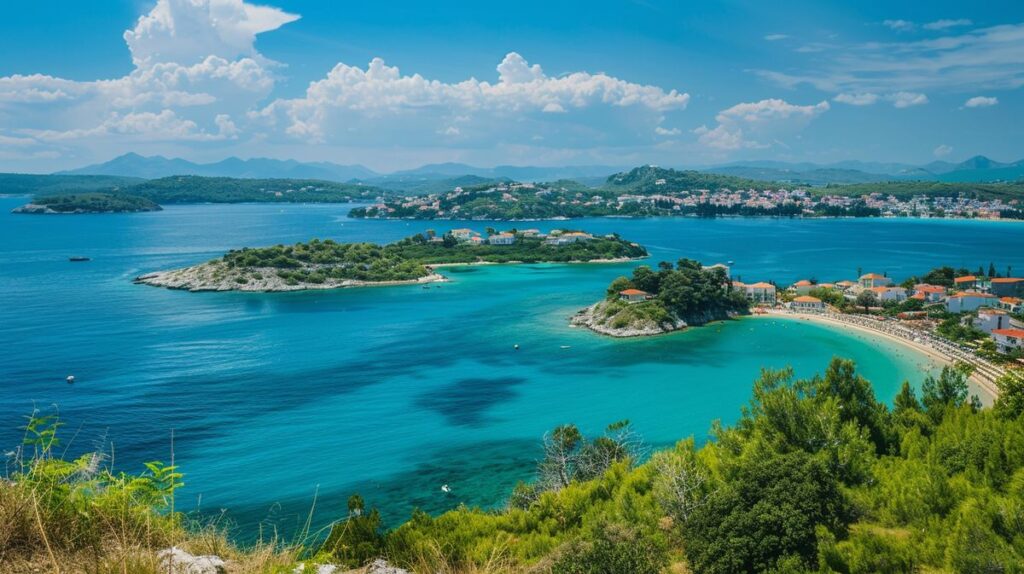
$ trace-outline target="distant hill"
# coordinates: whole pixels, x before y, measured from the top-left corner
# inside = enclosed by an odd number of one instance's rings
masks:
[[[19,195],[32,194],[47,195],[78,192],[86,192],[100,190],[114,190],[143,182],[143,179],[129,177],[88,175],[55,175],[33,174],[0,173],[0,194],[12,194]]]
[[[256,158],[245,160],[235,157],[212,163],[201,164],[178,158],[167,158],[160,156],[144,156],[128,152],[109,161],[59,173],[61,175],[111,175],[153,179],[177,175],[194,175],[210,177],[312,179],[341,182],[379,177],[377,173],[361,165],[343,165],[326,162],[305,163],[294,160],[281,160],[265,158]]]
[[[793,163],[774,161],[760,161],[740,162],[705,168],[701,171],[753,179],[815,185],[871,183],[895,181],[978,182],[1018,181],[1024,178],[1024,160],[1011,163],[1002,163],[980,155],[959,163],[936,161],[920,166],[897,163],[846,161],[823,165],[805,162]]]
[[[463,175],[471,175],[491,179],[504,179],[527,182],[533,182],[600,177],[605,179],[608,175],[624,170],[625,166],[616,167],[601,165],[545,167],[501,165],[491,168],[483,168],[460,163],[441,163],[425,165],[414,169],[397,171],[385,177],[389,179],[415,177],[430,179],[440,179]]]
[[[602,189],[639,194],[654,194],[667,190],[687,190],[706,189],[714,191],[724,188],[733,189],[768,189],[776,187],[775,183],[751,179],[691,170],[678,170],[648,165],[635,168],[609,176]]]
[[[792,169],[748,166],[725,166],[703,170],[707,172],[749,179],[820,186],[820,185],[882,182],[893,179],[892,175],[877,174],[869,173],[853,169],[829,168],[818,168],[801,171]]]

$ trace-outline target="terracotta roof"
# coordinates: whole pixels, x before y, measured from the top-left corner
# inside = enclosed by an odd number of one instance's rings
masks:
[[[990,280],[993,283],[1011,283],[1024,282],[1024,278],[994,278]]]
[[[868,279],[887,279],[887,277],[886,276],[874,273],[867,273],[869,274],[865,274],[860,277],[861,280]]]
[[[835,284],[839,285],[846,286],[851,286],[856,284],[857,283],[852,281],[846,280],[841,280],[843,281],[839,281]]]
[[[979,314],[998,314],[1003,315],[1007,314],[1007,311],[1001,309],[987,308],[983,308],[978,311]]]
[[[919,292],[909,298],[919,300],[924,300],[926,297],[924,293],[923,292]]]
[[[971,282],[977,281],[977,277],[973,275],[958,277],[954,279],[954,283],[958,283]]]
[[[644,291],[636,289],[627,289],[619,292],[620,295],[647,295],[648,293]]]
[[[1015,297],[1002,297],[1001,299],[1000,297],[1000,302],[1012,304],[1020,304],[1023,300],[1019,298]]]
[[[800,296],[793,299],[794,302],[813,303],[819,303],[822,301],[817,298],[809,296]]]
[[[1009,337],[1014,338],[1024,339],[1024,329],[995,329],[991,333]]]
[[[959,292],[949,298],[953,298],[976,297],[985,298],[996,298],[996,296],[987,293],[973,292],[963,291],[965,292]]]
[[[926,293],[944,293],[945,289],[944,287],[925,284],[917,285],[914,289],[919,292]]]
[[[809,286],[814,285],[808,280],[800,280],[793,285],[796,286]]]
[[[764,282],[760,282],[749,285],[747,286],[749,287],[762,289],[766,289],[770,288],[774,289],[775,286],[770,283]]]

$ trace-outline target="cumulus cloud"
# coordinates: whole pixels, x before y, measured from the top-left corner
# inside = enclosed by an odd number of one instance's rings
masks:
[[[925,104],[929,101],[926,95],[921,93],[907,92],[898,92],[888,95],[884,98],[892,103],[895,108],[906,108]]]
[[[900,31],[908,31],[915,28],[915,24],[910,21],[899,19],[887,19],[882,22],[883,25],[893,30]]]
[[[339,63],[323,79],[311,82],[303,97],[277,100],[249,116],[269,126],[278,126],[294,138],[329,143],[388,141],[400,133],[405,144],[432,142],[431,136],[458,120],[458,131],[464,142],[496,138],[509,142],[537,140],[536,135],[568,145],[599,139],[629,123],[650,125],[651,134],[663,119],[663,112],[685,109],[689,94],[629,82],[601,73],[576,72],[557,77],[547,76],[540,65],[528,63],[520,54],[511,51],[498,65],[496,83],[471,78],[452,83],[429,79],[417,74],[407,75],[376,57],[364,68]],[[595,113],[600,113],[600,122],[595,122]]]
[[[964,104],[964,107],[969,108],[988,107],[998,105],[998,98],[994,97],[978,96],[969,98]]]
[[[948,28],[966,26],[970,26],[973,22],[968,19],[942,19],[924,24],[922,27],[927,30],[944,30]]]
[[[758,74],[782,86],[793,88],[808,85],[830,93],[890,93],[904,91],[991,89],[1013,89],[1024,85],[1024,28],[1024,22],[956,32],[950,26],[936,37],[893,42],[846,43],[840,42],[818,45],[812,60],[794,70],[757,70]]]
[[[700,144],[719,150],[735,150],[745,148],[765,148],[771,145],[765,141],[775,142],[783,135],[797,131],[803,128],[814,119],[830,109],[829,103],[824,101],[811,105],[794,105],[780,99],[768,99],[755,102],[741,103],[721,111],[716,116],[717,126],[713,128],[702,126],[694,130]]]
[[[661,126],[657,126],[655,129],[655,134],[663,136],[671,136],[678,135],[682,133],[680,129],[676,128],[665,128]]]
[[[862,93],[843,93],[839,94],[833,98],[833,101],[855,106],[862,106],[873,105],[879,100],[879,96],[876,94],[868,92]]]
[[[933,150],[933,155],[936,157],[945,157],[951,154],[954,149],[950,146],[945,144],[941,144]]]

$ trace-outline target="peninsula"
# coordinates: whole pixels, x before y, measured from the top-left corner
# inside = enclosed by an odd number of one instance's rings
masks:
[[[619,277],[609,285],[605,299],[577,313],[570,321],[573,325],[586,327],[598,333],[615,337],[631,337],[656,335],[749,313],[749,303],[743,292],[732,288],[725,265],[705,267],[699,262],[688,259],[680,259],[675,266],[667,262],[660,263],[657,272],[646,266],[635,267],[631,278]]]
[[[441,265],[496,263],[532,263],[613,262],[647,257],[647,250],[638,244],[624,240],[614,234],[597,236],[581,231],[553,230],[546,234],[534,229],[499,231],[489,229],[483,234],[467,229],[455,229],[440,235],[431,230],[384,246],[371,243],[343,243],[316,239],[290,246],[280,245],[262,248],[233,250],[218,259],[187,268],[151,273],[137,277],[135,283],[193,291],[255,291],[266,292],[427,283],[447,280],[434,269]]]
[[[146,198],[124,194],[114,193],[86,192],[80,193],[38,197],[27,204],[14,209],[12,213],[31,214],[73,214],[96,213],[123,213],[157,211],[163,210],[158,204]]]

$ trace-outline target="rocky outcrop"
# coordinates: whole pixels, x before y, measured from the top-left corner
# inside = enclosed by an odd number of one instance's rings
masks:
[[[600,334],[614,337],[623,338],[650,336],[667,333],[686,328],[688,324],[684,321],[679,321],[663,323],[657,323],[653,321],[632,321],[625,325],[617,326],[611,321],[604,317],[603,310],[603,302],[599,302],[578,312],[570,320],[571,326],[584,327]]]
[[[366,570],[366,574],[413,574],[406,570],[389,565],[385,560],[379,559],[369,565]]]
[[[231,291],[276,292],[396,285],[413,285],[447,281],[446,277],[433,272],[423,277],[411,280],[371,282],[347,279],[326,278],[323,282],[319,283],[289,281],[278,276],[278,268],[230,268],[220,260],[181,269],[149,273],[136,278],[135,283],[180,290],[197,291]]]
[[[158,555],[161,571],[170,574],[226,574],[225,562],[217,556],[208,555],[202,556],[195,556],[177,547],[173,547],[162,551]]]

